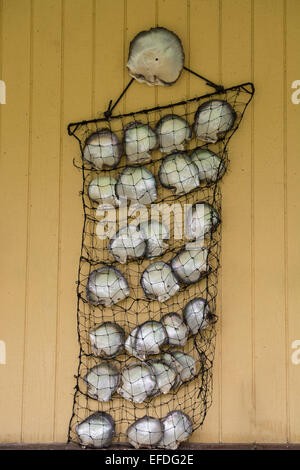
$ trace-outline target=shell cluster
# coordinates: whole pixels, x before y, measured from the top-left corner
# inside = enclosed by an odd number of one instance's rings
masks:
[[[174,450],[177,449],[180,443],[185,441],[189,438],[193,431],[193,423],[188,415],[179,410],[175,410],[167,414],[167,416],[160,420],[149,416],[145,416],[135,421],[127,430],[127,439],[132,446],[136,448],[150,448],[155,446],[159,448]]]
[[[191,245],[187,244],[185,248],[175,255],[169,264],[163,261],[157,261],[150,264],[148,266],[141,275],[141,285],[147,298],[153,300],[163,303],[175,295],[180,288],[180,284],[187,285],[200,281],[204,277],[208,275],[211,270],[209,259],[209,250],[202,246],[203,241],[200,237],[195,240],[200,242],[200,245]]]
[[[140,165],[151,161],[153,151],[158,148],[160,152],[168,155],[163,159],[159,172],[159,180],[162,185],[175,191],[177,195],[186,194],[203,183],[214,183],[224,175],[226,168],[223,159],[204,146],[195,148],[188,156],[185,150],[186,143],[194,136],[207,144],[216,142],[221,139],[233,128],[236,118],[236,113],[230,104],[223,100],[210,100],[198,106],[192,126],[182,117],[175,114],[167,114],[160,119],[154,129],[147,123],[134,120],[125,126],[122,140],[109,128],[103,128],[92,134],[86,139],[82,155],[84,160],[88,162],[95,170],[101,170],[105,167],[113,168],[117,167],[123,154],[125,153],[128,165],[116,179],[106,176],[98,176],[90,181],[88,190],[89,198],[106,208],[119,206],[121,198],[148,205],[157,199],[157,183],[153,174],[148,170]]]
[[[161,419],[159,419],[149,416],[145,416],[137,420],[129,426],[126,432],[128,441],[134,448],[150,448],[155,447],[172,450],[177,449],[181,442],[185,441],[189,438],[193,431],[193,423],[189,416],[180,410],[174,410]],[[115,422],[111,415],[105,412],[95,412],[76,426],[76,431],[82,447],[104,448],[109,446],[112,442],[115,432]]]
[[[156,27],[146,31],[142,31],[130,42],[129,55],[127,65],[128,73],[139,82],[148,84],[150,86],[156,85],[169,86],[174,84],[181,74],[184,64],[184,52],[182,44],[179,38],[174,32],[162,27]]]
[[[225,160],[207,147],[226,137],[226,133],[234,128],[236,113],[229,103],[220,99],[211,99],[201,104],[194,115],[192,124],[179,115],[169,113],[161,117],[155,127],[134,119],[125,126],[121,138],[110,128],[99,129],[87,138],[83,147],[82,157],[97,172],[88,183],[87,192],[91,201],[97,204],[99,209],[107,210],[121,206],[124,201],[137,205],[149,205],[157,201],[159,184],[179,196],[187,194],[204,184],[212,184],[222,178],[226,170]],[[109,402],[115,394],[131,402],[140,404],[169,393],[198,376],[201,371],[198,360],[183,351],[190,337],[208,328],[215,318],[206,299],[198,297],[189,301],[181,312],[171,312],[161,316],[160,321],[150,320],[135,326],[130,332],[126,331],[117,323],[106,321],[89,331],[90,353],[100,361],[87,371],[84,380],[87,396],[100,402]],[[205,240],[220,224],[220,216],[216,208],[206,202],[198,202],[189,208],[185,216],[185,247],[168,262],[157,259],[169,249],[170,229],[157,219],[121,227],[109,240],[108,250],[116,262],[124,264],[131,260],[147,259],[151,261],[141,274],[140,283],[146,298],[163,303],[169,300],[184,286],[198,282],[212,271]],[[184,53],[180,41],[175,34],[163,28],[155,28],[138,35],[131,44],[127,67],[131,76],[150,85],[171,85],[179,78],[183,67]],[[127,441],[135,447],[176,449],[180,443],[188,439],[193,431],[192,419],[181,410],[173,410],[161,419],[145,416],[130,424],[127,430]],[[130,296],[130,285],[123,273],[111,264],[89,271],[86,284],[86,299],[89,304],[109,308]],[[96,412],[77,425],[76,429],[81,445],[101,448],[109,446],[115,434],[115,424],[113,418],[105,412]],[[155,150],[161,151],[162,157],[157,178],[144,164],[150,163]],[[124,154],[127,164],[115,177],[100,172],[106,168],[117,168]],[[194,137],[202,141],[203,145],[187,152],[187,144]],[[122,354],[129,356],[122,368],[118,367],[116,357]],[[169,56],[166,52],[170,44],[174,44]],[[170,60],[168,74],[164,65]]]
[[[130,224],[122,228],[114,235],[110,241],[108,249],[117,261],[122,264],[126,263],[128,259],[134,259],[143,258],[152,259],[162,255],[168,248],[169,230],[165,225],[156,220],[152,219],[153,220],[143,222],[137,226],[133,224]]]
[[[84,379],[87,389],[88,396],[99,401],[106,402],[110,400],[115,392],[131,402],[140,403],[148,398],[152,398],[160,394],[165,394],[184,383],[193,379],[198,373],[196,360],[191,356],[178,349],[171,351],[164,348],[175,348],[184,347],[188,340],[189,336],[197,334],[201,330],[207,329],[215,316],[211,314],[208,302],[201,298],[196,298],[186,304],[182,316],[175,312],[166,314],[159,321],[149,320],[136,327],[128,334],[127,339],[123,328],[114,322],[105,322],[90,331],[89,335],[91,351],[94,356],[103,359],[112,359],[125,352],[131,357],[135,357],[135,362],[131,362],[120,371],[111,361],[102,361],[88,371]],[[155,359],[150,356],[159,356]]]

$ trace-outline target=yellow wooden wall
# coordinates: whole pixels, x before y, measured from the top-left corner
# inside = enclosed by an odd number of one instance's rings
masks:
[[[291,362],[291,341],[300,338],[300,138],[300,106],[291,103],[291,82],[300,78],[300,1],[295,0],[0,0],[0,79],[5,81],[7,89],[7,104],[0,105],[0,181],[1,195],[0,226],[1,300],[0,339],[6,343],[7,365],[0,365],[0,442],[65,442],[71,412],[74,377],[77,364],[76,307],[75,285],[80,247],[82,220],[81,202],[79,197],[80,175],[72,166],[72,159],[78,152],[77,143],[66,134],[67,123],[97,116],[112,97],[116,97],[129,79],[124,66],[130,40],[138,31],[158,24],[174,30],[182,39],[186,53],[186,64],[215,81],[228,86],[251,80],[256,84],[256,95],[230,145],[231,166],[223,185],[223,246],[219,304],[220,318],[214,374],[214,403],[208,414],[204,427],[193,435],[193,440],[204,442],[300,442],[300,367]],[[154,89],[136,83],[118,109],[125,111],[195,96],[208,91],[197,79],[185,73],[175,87]]]

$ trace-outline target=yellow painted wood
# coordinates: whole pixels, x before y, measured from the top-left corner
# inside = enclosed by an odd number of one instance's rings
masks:
[[[288,438],[292,442],[300,442],[300,428],[299,424],[300,408],[299,400],[300,378],[300,365],[293,364],[291,360],[292,354],[295,350],[291,347],[293,342],[300,339],[300,324],[299,307],[300,299],[298,286],[300,282],[299,272],[300,254],[299,246],[300,228],[300,212],[299,201],[300,173],[299,162],[300,144],[299,137],[300,115],[299,105],[293,104],[291,100],[291,92],[296,91],[291,88],[291,84],[300,77],[300,63],[298,59],[300,55],[299,35],[300,31],[300,12],[299,3],[295,0],[289,0],[287,4],[286,19],[286,79],[285,87],[286,99],[286,138],[285,197],[286,251],[286,297],[287,319],[287,382],[287,408],[289,428]]]
[[[93,86],[94,98],[95,114],[102,113],[106,110],[110,99],[116,99],[123,89],[123,85],[129,81],[129,77],[124,78],[126,72],[124,70],[124,55],[125,51],[124,42],[124,19],[125,9],[123,0],[117,0],[113,2],[106,2],[103,0],[95,0],[95,48],[94,57],[95,79]],[[122,110],[122,104],[120,104],[119,110]]]
[[[220,43],[219,20],[220,6],[218,0],[191,0],[189,10],[190,22],[190,68],[194,70],[215,82],[220,81]],[[214,366],[213,397],[213,403],[211,408],[208,412],[207,418],[202,429],[197,431],[193,436],[193,441],[210,442],[219,442],[221,437],[220,434],[220,400],[221,386],[220,381],[221,337],[222,307],[221,296],[219,296],[217,303],[217,313],[220,317],[220,321],[217,328],[218,332]],[[190,76],[190,96],[198,96],[205,93],[210,93],[214,90],[196,77]],[[221,289],[221,283],[219,279],[219,286]]]
[[[174,30],[182,39],[186,54],[186,65],[215,81],[222,81],[227,86],[254,78],[257,94],[229,148],[231,163],[223,185],[223,226],[222,267],[218,313],[220,317],[214,373],[214,401],[202,429],[196,431],[192,438],[193,442],[300,442],[300,410],[299,406],[300,366],[291,363],[291,343],[300,338],[299,307],[299,132],[300,106],[290,102],[291,82],[300,78],[299,51],[299,0],[142,0],[1,0],[0,72],[7,85],[7,105],[0,105],[1,251],[2,309],[0,319],[0,340],[7,342],[7,365],[0,365],[0,442],[60,442],[65,440],[71,411],[78,350],[76,326],[76,283],[82,223],[81,201],[79,197],[80,175],[72,166],[72,159],[79,154],[77,144],[66,133],[67,122],[98,116],[107,106],[109,99],[117,97],[130,78],[125,68],[130,40],[139,31],[158,24]],[[208,87],[184,72],[175,87],[155,89],[135,83],[117,109],[121,112],[168,102],[210,91]]]
[[[255,440],[263,442],[281,442],[287,440],[286,401],[286,376],[285,369],[286,363],[285,350],[285,290],[284,209],[284,159],[283,136],[284,127],[283,116],[283,63],[284,59],[283,40],[283,2],[279,0],[254,1],[254,79],[258,92],[255,98],[254,109],[254,260],[254,278],[255,288],[254,311],[255,322],[254,335],[255,401]]]
[[[2,305],[0,319],[0,339],[6,343],[6,365],[0,365],[1,398],[0,403],[0,411],[2,427],[1,436],[1,442],[21,441],[21,427],[23,384],[25,299],[27,224],[28,163],[29,155],[29,124],[30,100],[29,96],[30,84],[30,1],[19,2],[10,0],[2,2],[1,20],[2,24],[1,78],[7,85],[7,103],[0,106],[1,117],[0,140],[1,155],[0,162],[0,177],[2,192],[2,201],[0,214],[1,220],[1,242],[0,246],[1,266]],[[14,37],[19,37],[17,42]]]
[[[254,404],[253,397],[252,348],[251,269],[251,219],[252,203],[251,180],[251,140],[253,131],[251,127],[251,111],[248,110],[239,129],[230,142],[229,151],[230,166],[223,187],[223,215],[222,264],[222,347],[221,362],[222,366],[221,379],[222,388],[221,395],[221,442],[248,442],[255,439],[253,431]],[[251,80],[251,1],[237,0],[230,2],[222,2],[222,26],[221,49],[223,82],[226,86]],[[243,261],[241,264],[241,253],[243,253]],[[230,21],[234,17],[236,21]]]
[[[61,88],[61,2],[54,0],[35,0],[33,4],[32,19],[32,99],[31,116],[32,122],[30,136],[31,153],[29,170],[28,231],[27,265],[25,310],[26,314],[24,360],[24,384],[22,426],[22,439],[27,442],[48,442],[53,440],[55,383],[56,341],[57,283],[58,253],[59,212],[60,144]]]
[[[64,442],[67,438],[67,430],[72,408],[71,396],[74,385],[74,374],[77,368],[79,347],[77,340],[76,318],[77,312],[76,282],[81,242],[81,234],[77,227],[82,226],[82,204],[78,192],[81,185],[81,175],[79,171],[72,167],[72,160],[69,155],[77,155],[78,149],[77,142],[66,136],[66,129],[69,122],[80,120],[82,115],[91,116],[92,88],[91,73],[93,65],[93,0],[65,0],[63,12],[62,47],[62,90],[63,96],[60,135],[61,174],[60,183],[60,211],[59,240],[58,283],[56,373],[54,420],[54,442]]]
[[[175,32],[181,39],[184,49],[186,52],[186,57],[187,59],[189,54],[188,47],[189,36],[188,29],[188,0],[173,0],[170,2],[163,0],[158,0],[158,12],[157,17],[159,26],[163,26]],[[183,70],[182,77],[171,87],[159,87],[157,91],[158,103],[162,105],[178,101],[187,97],[187,88],[188,80],[185,72]]]

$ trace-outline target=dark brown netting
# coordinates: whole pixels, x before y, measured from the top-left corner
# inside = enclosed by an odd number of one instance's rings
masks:
[[[215,348],[217,309],[216,302],[221,243],[221,181],[229,162],[227,150],[229,140],[239,126],[254,92],[253,84],[247,83],[207,95],[167,106],[73,124],[69,125],[69,134],[74,136],[80,144],[81,154],[74,164],[82,173],[82,196],[84,215],[83,235],[77,287],[78,305],[77,317],[80,348],[79,363],[72,416],[69,431],[69,441],[79,442],[76,426],[96,412],[106,412],[113,418],[115,425],[114,442],[127,442],[127,428],[145,415],[160,420],[169,415],[165,422],[154,420],[138,422],[129,433],[132,442],[139,439],[140,425],[150,433],[149,443],[153,446],[162,445],[160,426],[175,426],[182,433],[173,437],[179,441],[187,438],[193,426],[193,431],[202,425],[212,400],[212,368]],[[159,121],[170,114],[185,119],[189,126],[182,148],[170,149],[170,135],[166,137],[166,153],[162,153],[157,146],[150,150],[151,161],[143,154],[136,165],[130,156],[126,159],[121,146],[125,131],[145,124],[155,130]],[[225,133],[221,119],[217,143],[210,142],[212,121],[208,119],[206,130],[197,130],[193,121],[211,100],[230,104],[233,109],[233,127]],[[189,212],[198,203],[208,203],[201,207],[209,211],[208,223],[209,229],[202,236],[200,245],[188,234],[190,226],[182,228]],[[198,180],[201,171],[189,163],[192,152],[196,147],[213,152],[221,159],[214,179],[208,174]],[[114,167],[103,166],[99,158],[99,135],[108,129],[117,137],[112,159]],[[143,221],[155,205],[157,212],[154,218],[166,228],[165,234],[149,233]],[[96,424],[88,421],[81,435],[88,436],[82,443],[99,446],[109,443],[89,437],[89,429]],[[202,323],[196,327],[189,315],[199,308],[204,308]],[[132,334],[131,348],[123,349],[122,345],[132,331],[139,326],[138,332]],[[112,428],[109,417],[100,413],[94,418],[106,421],[106,425]],[[124,195],[131,198],[128,204],[123,201],[116,203]],[[206,116],[215,116],[209,104]],[[203,304],[190,303],[198,297]],[[169,414],[174,411],[182,411],[185,415]],[[155,144],[151,140],[148,134],[149,148]],[[104,193],[109,196],[105,202],[101,197]],[[128,232],[124,222],[132,225]],[[107,211],[108,205],[117,206]],[[176,158],[168,158],[176,152]],[[103,238],[105,230],[109,237]],[[201,139],[194,136],[197,131]],[[136,146],[138,153],[143,151]],[[170,448],[170,443],[163,447]]]

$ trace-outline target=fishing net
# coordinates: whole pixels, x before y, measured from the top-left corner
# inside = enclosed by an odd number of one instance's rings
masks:
[[[149,431],[144,444],[159,445],[161,424],[179,441],[187,438],[191,432],[202,425],[212,401],[212,370],[216,339],[218,271],[220,264],[221,234],[221,181],[229,162],[227,149],[230,139],[237,129],[254,92],[253,84],[247,83],[174,104],[115,116],[108,112],[101,118],[69,125],[69,133],[79,141],[81,153],[74,163],[82,175],[82,196],[84,220],[77,289],[78,305],[77,316],[80,350],[73,409],[69,430],[69,441],[79,442],[78,429],[81,434],[81,442],[87,445],[100,445],[91,429],[103,429],[103,418],[109,428],[111,416],[115,426],[113,442],[127,442],[127,429],[132,442],[140,438],[140,429]],[[191,163],[194,149],[217,156],[211,168],[203,158],[196,168]],[[221,112],[217,113],[211,100],[218,100]],[[137,421],[145,416],[152,417],[153,421]],[[163,136],[161,125],[168,124]],[[85,427],[75,428],[86,419]],[[203,119],[194,124],[200,112]],[[200,216],[192,212],[199,206]],[[231,129],[225,128],[232,117]],[[232,108],[228,117],[228,102]],[[215,131],[218,141],[213,143]],[[185,413],[177,416],[173,411]],[[95,413],[94,421],[88,418]]]

